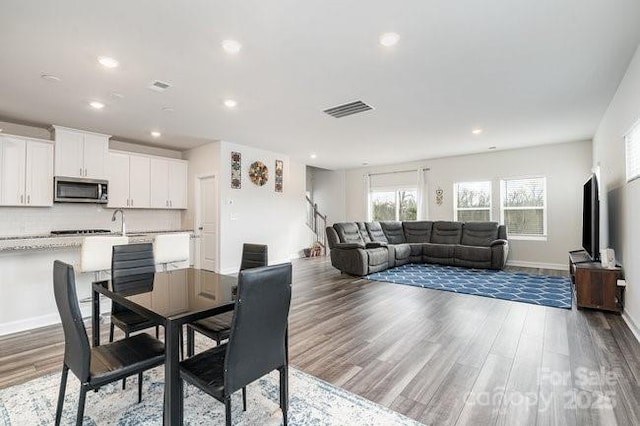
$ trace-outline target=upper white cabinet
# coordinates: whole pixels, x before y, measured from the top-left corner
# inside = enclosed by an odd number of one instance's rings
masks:
[[[187,209],[187,162],[183,160],[152,158],[150,166],[151,186],[151,208],[174,209]]]
[[[108,168],[109,174],[108,178],[109,182],[109,196],[108,207],[150,208],[150,158],[146,156],[111,151],[109,155]]]
[[[9,206],[51,206],[53,202],[53,146],[51,142],[9,135],[1,135],[0,140],[0,205]]]
[[[108,164],[109,176],[109,198],[108,207],[175,209],[185,209],[187,202],[187,162],[183,160],[171,159],[140,154],[110,151]]]
[[[59,126],[53,126],[55,135],[55,165],[54,170],[56,176],[75,177],[83,177],[99,179],[106,179],[108,175],[106,166],[108,151],[108,142],[110,136],[61,127]]]

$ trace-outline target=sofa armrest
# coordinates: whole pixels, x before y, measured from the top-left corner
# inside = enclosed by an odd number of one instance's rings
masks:
[[[387,247],[388,244],[384,242],[368,242],[365,244],[365,248],[367,249],[372,248]]]
[[[490,243],[490,247],[493,247],[499,245],[507,245],[508,243],[508,241],[503,239],[499,239],[495,240]]]
[[[492,254],[491,259],[491,269],[498,270],[503,269],[506,265],[509,249],[509,245],[507,241],[502,239],[499,239],[492,242],[490,246]]]
[[[334,248],[339,249],[363,249],[365,248],[365,244],[363,243],[337,243]]]

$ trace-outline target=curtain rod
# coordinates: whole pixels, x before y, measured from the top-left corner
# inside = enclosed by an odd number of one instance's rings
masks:
[[[411,172],[415,172],[420,170],[425,171],[430,171],[430,168],[426,167],[424,168],[420,168],[404,170],[393,171],[387,172],[369,173],[366,175],[371,176],[390,174],[404,173]]]

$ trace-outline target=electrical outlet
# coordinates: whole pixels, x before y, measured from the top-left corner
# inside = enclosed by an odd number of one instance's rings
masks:
[[[622,287],[626,287],[626,280],[622,279],[618,279],[617,282],[617,286]]]

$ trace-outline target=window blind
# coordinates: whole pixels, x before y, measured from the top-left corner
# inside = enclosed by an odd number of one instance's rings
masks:
[[[543,177],[530,177],[526,178],[509,179],[501,181],[501,209],[502,221],[507,227],[509,233],[513,235],[524,235],[541,236],[546,235],[546,179]]]
[[[417,183],[417,175],[415,170],[411,171],[393,172],[388,173],[372,174],[370,177],[370,188],[389,188],[407,186],[412,187],[416,187]]]
[[[640,121],[638,121],[625,136],[626,164],[626,176],[628,182],[640,176]]]

